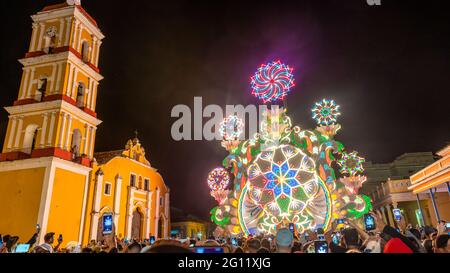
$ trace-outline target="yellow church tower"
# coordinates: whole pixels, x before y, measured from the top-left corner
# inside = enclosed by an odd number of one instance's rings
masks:
[[[46,232],[53,231],[64,234],[64,241],[82,241],[86,218],[90,177],[97,126],[101,123],[95,112],[98,85],[102,78],[98,66],[100,47],[104,36],[98,27],[96,21],[82,8],[79,0],[68,0],[63,4],[48,6],[33,16],[32,32],[29,50],[19,62],[23,65],[23,73],[17,99],[13,105],[5,108],[9,115],[9,121],[0,160],[0,216],[0,234],[12,234],[20,236],[21,241],[28,239],[34,232],[38,223],[41,227],[39,243],[41,243]]]

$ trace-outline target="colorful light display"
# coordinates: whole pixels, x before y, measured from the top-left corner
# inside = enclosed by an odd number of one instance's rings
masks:
[[[218,226],[214,234],[219,235],[245,235],[261,233],[275,234],[280,227],[286,227],[292,222],[298,232],[320,227],[327,231],[332,219],[343,218],[355,219],[361,217],[371,209],[370,197],[356,194],[367,177],[355,174],[363,171],[362,164],[364,160],[354,152],[349,154],[344,152],[344,145],[333,138],[342,126],[334,122],[339,114],[339,106],[330,100],[323,100],[313,108],[314,116],[319,125],[315,130],[309,130],[294,126],[285,108],[279,109],[273,107],[267,112],[257,134],[248,140],[237,140],[235,135],[228,137],[233,141],[223,141],[222,146],[230,153],[222,162],[223,167],[230,170],[234,178],[230,187],[223,191],[226,186],[222,183],[225,169],[211,175],[212,195],[219,203],[211,212],[211,218]],[[251,81],[255,83],[254,94],[266,102],[284,98],[288,91],[293,85],[292,70],[279,62],[262,65]],[[337,178],[332,165],[337,162],[341,166],[340,173],[348,176]],[[279,73],[283,74],[283,85],[271,81],[271,77]],[[230,122],[229,128],[237,128],[232,121],[227,120],[224,124]],[[233,144],[223,146],[224,142]],[[220,177],[217,181],[212,177]]]
[[[337,121],[337,117],[341,114],[339,111],[339,105],[335,104],[336,103],[332,100],[323,99],[322,101],[318,102],[315,103],[315,105],[312,110],[313,116],[313,117],[319,125],[330,125],[336,122]]]
[[[208,185],[212,191],[220,191],[225,189],[228,185],[230,181],[230,177],[228,173],[224,168],[220,167],[213,169],[208,175],[208,177],[207,181]]]
[[[295,85],[294,83],[293,68],[290,67],[282,63],[278,60],[270,63],[261,65],[260,67],[251,79],[252,94],[259,99],[263,100],[264,103],[277,101],[278,100],[283,100],[290,90]]]
[[[220,123],[220,126],[219,131],[224,140],[228,141],[237,140],[242,133],[244,129],[244,124],[242,120],[235,115],[231,115],[227,117]]]
[[[366,161],[364,158],[358,156],[356,151],[354,151],[350,153],[343,152],[340,160],[337,161],[340,167],[340,172],[344,174],[349,174],[350,176],[354,176],[358,173],[362,173],[364,170],[362,163]]]

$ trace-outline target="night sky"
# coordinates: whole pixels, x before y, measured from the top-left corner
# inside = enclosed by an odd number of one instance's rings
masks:
[[[448,12],[439,1],[405,1],[383,0],[380,7],[367,6],[366,0],[255,1],[125,1],[85,0],[81,4],[95,18],[106,37],[101,49],[100,65],[101,73],[105,78],[100,84],[97,105],[98,117],[104,122],[99,126],[96,142],[96,151],[122,149],[136,128],[152,166],[158,169],[171,189],[171,204],[205,218],[215,203],[209,192],[205,179],[209,170],[218,165],[227,154],[218,141],[173,141],[170,134],[171,125],[176,119],[170,117],[172,106],[179,104],[193,105],[193,96],[202,96],[204,105],[211,104],[257,104],[257,100],[250,95],[249,78],[260,64],[279,59],[293,67],[297,85],[288,97],[288,112],[295,124],[307,129],[316,126],[309,111],[314,102],[324,98],[332,98],[341,105],[342,115],[339,120],[343,127],[337,138],[350,150],[356,150],[370,162],[388,162],[405,152],[437,151],[450,140],[449,87],[450,57],[450,21]],[[31,35],[31,15],[49,4],[59,3],[63,0],[21,0],[17,1],[3,1],[0,12],[2,40],[0,54],[1,69],[0,101],[2,106],[11,105],[17,97],[22,67],[17,61],[27,51]],[[2,110],[0,116],[0,139],[3,144],[7,121],[7,112]]]

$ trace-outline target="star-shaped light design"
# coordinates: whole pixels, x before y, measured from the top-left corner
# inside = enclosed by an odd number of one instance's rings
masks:
[[[358,156],[358,155],[356,151],[354,151],[350,153],[343,152],[340,160],[337,161],[340,167],[339,171],[344,174],[349,174],[350,176],[354,176],[358,173],[362,173],[364,170],[362,163],[365,162],[365,158]]]
[[[307,156],[299,149],[289,145],[282,145],[273,150],[263,151],[249,168],[249,180],[251,188],[250,195],[252,199],[266,210],[275,216],[285,216],[302,212],[310,200],[318,191],[318,187],[317,177],[315,171],[315,164],[313,160]]]

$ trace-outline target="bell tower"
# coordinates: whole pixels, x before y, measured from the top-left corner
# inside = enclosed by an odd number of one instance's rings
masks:
[[[17,99],[11,107],[5,107],[9,114],[9,121],[0,161],[7,161],[50,156],[54,156],[66,160],[72,160],[84,165],[89,166],[94,150],[96,128],[101,122],[97,117],[95,110],[98,86],[102,78],[98,65],[101,44],[104,36],[99,29],[96,22],[81,6],[80,1],[68,0],[64,3],[48,6],[31,17],[33,21],[31,38],[29,50],[19,62],[23,65],[22,78]]]
[[[51,231],[64,234],[64,242],[74,241],[81,242],[86,231],[84,224],[90,216],[87,207],[89,196],[92,192],[90,185],[96,130],[101,121],[96,116],[96,101],[99,83],[103,78],[98,67],[101,43],[104,37],[96,22],[83,8],[79,0],[68,0],[64,3],[47,6],[31,17],[33,22],[29,51],[18,61],[24,66],[17,97],[12,106],[4,107],[10,116],[0,160],[0,192],[4,194],[0,200],[0,234],[14,234],[22,238],[28,237],[35,232],[36,224],[40,224],[41,230],[38,243],[42,243],[45,233]]]

